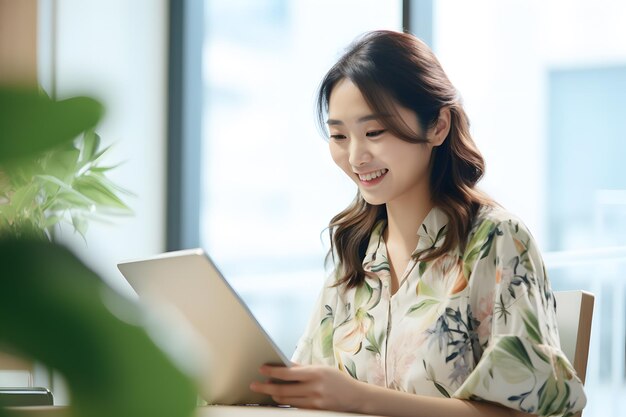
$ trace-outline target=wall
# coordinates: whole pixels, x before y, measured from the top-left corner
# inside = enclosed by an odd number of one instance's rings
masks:
[[[36,65],[37,61],[36,48],[36,26],[37,0],[24,0],[20,1],[8,0],[0,0],[0,82],[9,81],[13,83],[32,84],[36,83]]]

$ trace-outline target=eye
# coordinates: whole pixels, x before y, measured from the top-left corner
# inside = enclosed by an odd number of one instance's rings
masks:
[[[342,134],[331,134],[330,137],[330,139],[338,141],[339,140],[347,139],[346,138],[346,136]]]
[[[373,138],[377,137],[381,135],[386,132],[386,129],[379,129],[381,130],[376,130],[370,131],[366,133],[366,137]]]

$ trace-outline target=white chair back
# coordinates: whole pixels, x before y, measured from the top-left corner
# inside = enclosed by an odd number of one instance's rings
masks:
[[[594,303],[594,295],[585,291],[577,290],[575,291],[562,291],[554,293],[556,299],[557,311],[557,320],[560,337],[561,348],[574,367],[580,379],[584,384],[586,371]]]
[[[584,383],[585,379],[593,313],[594,299],[594,295],[588,292],[579,290],[573,291],[563,291],[554,293],[556,299],[557,313],[557,323],[560,338],[561,348],[573,366],[582,382]],[[582,411],[572,416],[575,417],[582,417]]]

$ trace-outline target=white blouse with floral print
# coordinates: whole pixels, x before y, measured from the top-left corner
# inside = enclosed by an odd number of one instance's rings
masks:
[[[362,381],[415,394],[490,401],[538,415],[570,415],[583,408],[586,400],[582,385],[573,368],[561,350],[555,316],[556,304],[539,252],[531,235],[520,221],[500,208],[482,208],[475,222],[464,252],[456,251],[430,262],[411,261],[400,280],[400,287],[394,295],[390,290],[390,272],[385,244],[382,234],[387,222],[381,220],[373,229],[363,263],[364,269],[373,273],[358,288],[333,287],[334,276],[326,283],[308,326],[295,351],[292,361],[302,364],[324,364],[336,367]],[[448,218],[442,210],[433,208],[419,229],[419,243],[414,253],[442,245]]]

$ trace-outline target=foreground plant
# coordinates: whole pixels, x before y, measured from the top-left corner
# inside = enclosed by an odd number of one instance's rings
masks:
[[[89,97],[79,97],[56,102],[34,90],[0,87],[0,231],[0,348],[41,363],[62,374],[70,390],[71,406],[62,412],[69,417],[190,417],[195,409],[197,388],[188,373],[193,367],[188,355],[166,352],[153,335],[154,329],[146,326],[146,314],[138,304],[118,294],[67,249],[46,240],[51,228],[68,215],[79,233],[85,230],[77,218],[91,215],[100,208],[123,211],[129,210],[115,194],[120,191],[103,176],[108,169],[100,166],[99,138],[92,132],[102,113],[102,105]],[[25,414],[21,411],[3,409],[0,403],[0,417]],[[87,133],[72,143],[83,131]]]
[[[101,139],[91,127],[82,132],[78,138],[43,150],[36,147],[29,152],[24,152],[16,159],[0,163],[0,235],[33,237],[51,239],[58,224],[62,222],[68,223],[84,238],[90,220],[103,220],[107,215],[129,215],[131,211],[118,195],[130,193],[110,181],[105,174],[116,166],[102,166],[102,159],[110,147],[100,149]],[[12,109],[6,101],[19,97],[19,92],[10,90],[2,92],[7,113],[22,111],[32,113],[25,123],[33,123],[35,118],[43,113],[49,112],[55,107],[49,106],[53,101],[35,92],[21,92],[30,97],[18,99],[17,109]],[[2,133],[2,140],[7,142],[0,146],[0,151],[10,141],[14,143],[20,140],[19,126],[10,126]],[[42,135],[39,140],[47,139],[57,127],[58,121],[48,119],[40,131],[33,130],[32,134]],[[26,108],[27,101],[31,101],[32,108]],[[3,118],[9,122],[6,112]]]

